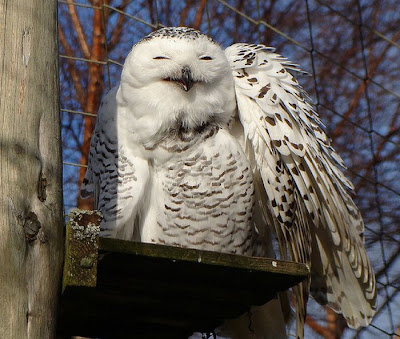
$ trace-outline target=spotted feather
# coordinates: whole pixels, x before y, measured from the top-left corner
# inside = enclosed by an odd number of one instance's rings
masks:
[[[311,278],[294,289],[297,313],[297,337],[302,338],[309,290],[318,302],[328,305],[346,318],[349,326],[355,328],[368,325],[372,318],[376,305],[375,278],[360,237],[364,227],[361,215],[350,196],[348,190],[354,187],[343,174],[344,164],[340,156],[336,153],[324,131],[322,122],[313,107],[308,96],[289,71],[301,72],[299,67],[276,53],[273,49],[260,45],[236,44],[227,48],[225,52],[230,63],[235,84],[239,115],[248,140],[255,154],[254,158],[261,175],[269,201],[268,207],[275,225],[283,257],[308,264],[311,268]]]

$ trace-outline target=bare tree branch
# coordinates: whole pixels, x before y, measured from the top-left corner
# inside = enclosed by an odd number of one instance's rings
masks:
[[[124,14],[119,13],[119,15],[117,23],[114,29],[111,34],[111,38],[107,46],[108,51],[111,51],[119,42],[121,38],[125,21],[126,18]],[[123,11],[124,11],[126,7],[130,2],[130,0],[123,0],[123,2],[120,7],[119,9]]]
[[[90,59],[91,55],[90,53],[90,49],[88,44],[86,38],[82,25],[78,16],[75,5],[73,4],[73,0],[67,0],[68,4],[68,10],[71,20],[72,23],[74,27],[74,30],[77,36],[80,48],[83,54],[86,59]]]
[[[104,65],[96,63],[89,63],[89,70],[88,93],[85,112],[96,113],[100,104],[100,100],[104,89],[104,83],[103,79]],[[103,16],[102,9],[96,8],[98,9],[94,9],[93,20],[93,30],[91,54],[92,59],[97,60],[104,60],[105,56],[105,30],[103,26]],[[85,167],[87,164],[91,137],[95,124],[95,119],[92,117],[85,116],[84,121],[83,140],[81,148],[81,157],[80,164],[83,165],[80,169],[79,181],[78,183],[80,188],[86,171]],[[78,207],[85,209],[93,209],[93,202],[89,199],[81,199],[79,196],[78,201]],[[100,7],[102,4],[102,0],[93,0],[92,3],[95,7]]]
[[[207,1],[208,0],[201,0],[198,11],[197,11],[193,25],[193,28],[198,29],[200,28],[201,23],[204,11]]]
[[[328,338],[331,334],[329,330],[323,326],[317,323],[311,316],[307,315],[306,320],[306,324],[316,333],[320,335],[325,338]]]
[[[186,5],[183,11],[181,12],[180,17],[179,26],[185,26],[185,21],[189,12],[193,5],[193,0],[188,0],[190,1],[186,1]]]
[[[65,59],[66,64],[67,62],[68,71],[72,79],[75,91],[75,96],[81,107],[83,111],[86,105],[85,104],[86,98],[85,93],[87,92],[83,88],[80,81],[81,75],[75,66],[75,62],[71,59]],[[67,56],[74,56],[73,51],[67,40],[65,36],[64,31],[60,25],[58,25],[59,40]]]

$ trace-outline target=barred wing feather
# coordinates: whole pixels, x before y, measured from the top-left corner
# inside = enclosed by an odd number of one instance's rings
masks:
[[[319,303],[328,305],[337,312],[343,314],[351,328],[369,325],[373,315],[376,303],[375,278],[360,236],[364,228],[361,216],[348,191],[353,189],[353,185],[343,174],[344,163],[340,156],[335,152],[322,128],[322,124],[307,95],[290,72],[301,72],[297,65],[293,64],[264,45],[234,44],[226,49],[225,53],[230,63],[234,80],[239,117],[254,156],[255,166],[260,173],[268,200],[267,208],[274,223],[283,257],[308,264],[312,270],[311,279],[294,288],[297,314],[297,336],[302,337],[306,311],[307,298],[309,291]]]

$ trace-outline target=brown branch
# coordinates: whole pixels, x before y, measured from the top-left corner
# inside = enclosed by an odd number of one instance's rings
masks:
[[[172,24],[170,10],[171,5],[171,1],[169,0],[167,0],[163,9],[164,17],[166,18],[167,22],[167,26],[171,26]]]
[[[96,113],[100,104],[100,99],[104,89],[104,83],[103,78],[104,64],[90,63],[89,68],[88,93],[85,112]],[[98,8],[99,9],[94,9],[93,22],[93,30],[91,56],[92,59],[102,61],[105,57],[105,29],[103,25],[103,10]],[[86,116],[84,118],[84,130],[83,140],[81,148],[81,154],[80,165],[87,165],[90,146],[90,142],[95,123],[95,118]],[[93,201],[89,199],[82,199],[78,197],[77,207],[83,209],[93,209]],[[81,186],[86,169],[81,166],[78,185]],[[94,7],[99,7],[103,4],[102,0],[92,0]]]
[[[121,13],[120,12],[117,23],[114,29],[111,34],[111,38],[110,41],[107,46],[108,51],[110,51],[117,45],[121,38],[124,24],[126,16]],[[124,11],[127,5],[129,4],[130,0],[124,0],[120,7],[118,8],[123,11]]]
[[[193,4],[193,0],[191,0],[186,2],[186,6],[185,7],[181,13],[180,17],[180,21],[179,26],[185,26],[185,21],[190,10]]]
[[[193,24],[193,28],[198,29],[199,29],[201,24],[202,18],[207,1],[208,0],[202,0],[200,4],[199,8],[196,14],[194,23]]]
[[[396,125],[398,120],[400,116],[399,114],[394,114],[390,123],[390,127],[388,133],[382,138],[380,142],[375,149],[375,152],[370,162],[364,166],[363,171],[365,175],[371,170],[373,166],[380,162],[384,160],[390,160],[390,156],[391,157],[395,156],[398,152],[397,148],[392,154],[388,156],[382,157],[380,155],[383,150],[385,145],[387,144],[389,140],[394,134],[398,133],[399,129]],[[355,188],[356,192],[362,187],[364,180],[360,180],[360,181]]]
[[[107,25],[110,15],[110,13],[116,13],[116,12],[112,10],[113,9],[106,7],[110,4],[110,0],[104,0],[102,4],[100,5],[103,5],[102,12],[103,14],[104,26],[107,27]],[[120,6],[115,7],[118,9],[119,9]]]
[[[340,339],[344,331],[347,327],[345,319],[340,315],[336,313],[331,309],[325,305],[325,309],[327,314],[326,318],[327,326],[325,327],[317,323],[314,319],[307,315],[306,320],[306,324],[315,332],[320,335],[325,339]]]
[[[398,258],[398,257],[400,254],[400,245],[397,249],[397,250],[390,258],[386,260],[386,262],[385,266],[380,269],[375,275],[376,280],[377,280],[388,271],[391,266],[395,263]]]
[[[80,128],[74,128],[72,124],[76,122],[74,118],[76,118],[69,114],[68,119],[68,123],[63,123],[62,128],[68,131],[68,140],[66,139],[63,140],[63,147],[68,147],[72,149],[71,145],[70,147],[71,137],[73,140],[75,145],[77,145],[78,146],[73,149],[76,151],[80,151],[80,146],[81,138],[80,134],[81,130]]]
[[[329,338],[329,335],[331,335],[330,331],[326,328],[318,324],[311,316],[307,315],[306,320],[306,324],[315,332],[325,338]]]
[[[337,339],[341,338],[344,331],[347,327],[347,323],[343,316],[337,313],[330,308],[329,307],[325,307],[327,314],[328,328],[331,335],[329,338]]]
[[[90,51],[83,28],[77,13],[75,5],[72,2],[72,0],[67,0],[68,2],[68,11],[75,30],[80,48],[85,58],[89,59],[91,55],[90,56]]]
[[[238,13],[235,13],[235,21],[233,37],[234,41],[239,41],[243,40],[239,37],[239,31],[240,27],[241,17]],[[239,0],[236,6],[237,10],[241,12],[243,11],[244,4],[243,0]]]
[[[354,110],[357,106],[362,96],[365,92],[366,87],[370,80],[366,80],[361,82],[360,86],[357,89],[353,97],[347,110],[343,115],[341,122],[336,126],[335,130],[331,133],[331,137],[334,138],[341,134],[343,129],[346,125],[350,117]],[[378,59],[376,59],[369,69],[369,78],[373,78],[372,77],[375,71],[384,58],[386,52],[386,48]]]
[[[275,17],[275,15],[274,8],[276,4],[275,0],[269,2],[269,6],[264,6],[263,11],[261,15],[263,20],[270,23],[272,14],[273,12]],[[265,29],[267,30],[264,30],[264,34],[261,42],[267,45],[270,45],[273,35],[273,31],[269,29]],[[276,21],[280,21],[281,18],[286,16],[287,12],[281,12],[281,13],[278,11],[280,18]],[[294,21],[290,20],[289,23],[290,25]]]
[[[156,19],[155,15],[154,15],[156,11],[154,10],[153,1],[155,0],[147,0],[148,16],[149,14],[150,22],[153,23],[157,22],[157,26],[159,24]]]
[[[388,50],[392,47],[390,44],[387,44],[385,48],[384,48],[379,56],[373,60],[369,60],[368,75],[368,79],[362,82],[358,89],[357,88],[356,94],[353,98],[348,109],[344,115],[340,123],[336,126],[335,131],[331,132],[331,137],[334,138],[342,133],[343,128],[347,123],[347,121],[352,113],[356,107],[361,97],[365,90],[366,86],[372,78],[375,72],[384,59]],[[400,32],[394,35],[393,40],[395,40],[400,36]],[[371,57],[371,59],[374,53],[370,53]]]
[[[86,99],[85,94],[84,96],[85,91],[82,86],[81,81],[81,75],[75,66],[75,62],[71,59],[65,59],[66,63],[67,63],[68,71],[72,79],[75,91],[76,98],[80,105],[82,110],[85,110],[86,106]],[[68,43],[63,30],[59,24],[58,26],[59,40],[64,51],[67,56],[73,56],[74,54],[72,49]]]

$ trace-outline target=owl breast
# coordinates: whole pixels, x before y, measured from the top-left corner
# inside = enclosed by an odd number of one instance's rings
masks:
[[[253,223],[252,217],[254,205],[254,189],[251,169],[240,146],[226,130],[215,127],[206,127],[195,137],[176,140],[177,141],[166,140],[157,146],[174,154],[168,161],[159,164],[153,163],[154,179],[151,183],[151,199],[145,207],[144,217],[141,221],[141,241],[206,250],[247,255],[253,255],[256,234]]]

